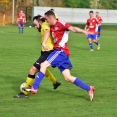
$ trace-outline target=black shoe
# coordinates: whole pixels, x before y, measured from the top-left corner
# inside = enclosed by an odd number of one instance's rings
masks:
[[[14,96],[14,98],[27,98],[29,96],[27,95],[26,95],[22,92],[18,93],[20,94]]]
[[[59,85],[60,87],[61,83],[57,82],[55,83],[57,84],[53,84],[55,90],[56,89],[57,89]]]

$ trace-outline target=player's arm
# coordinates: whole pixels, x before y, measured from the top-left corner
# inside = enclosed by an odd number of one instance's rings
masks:
[[[84,30],[87,31],[88,25],[85,25]]]
[[[82,33],[86,35],[88,35],[88,32],[80,28],[71,26],[67,29],[69,30],[76,33]]]
[[[50,35],[50,30],[46,29],[44,33],[42,44],[43,47],[45,51],[49,51],[49,47],[46,46],[46,43]]]

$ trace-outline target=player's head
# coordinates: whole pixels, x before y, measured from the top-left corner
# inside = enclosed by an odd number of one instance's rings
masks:
[[[51,9],[49,10],[54,12],[54,9]]]
[[[49,10],[49,12],[48,10],[45,14],[45,18],[49,25],[54,25],[56,21],[56,17],[54,13],[54,12]]]
[[[96,16],[100,15],[99,14],[99,12],[96,12]]]
[[[90,18],[94,17],[93,16],[93,11],[90,11],[89,14]]]
[[[22,15],[23,11],[23,10],[21,10],[20,12]]]
[[[45,23],[45,18],[40,15],[35,16],[33,18],[33,22],[35,26],[35,28],[37,28],[40,33],[41,29],[41,25],[44,21]]]

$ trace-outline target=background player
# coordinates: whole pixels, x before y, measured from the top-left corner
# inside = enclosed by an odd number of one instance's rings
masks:
[[[26,16],[23,12],[22,10],[21,10],[17,17],[18,30],[20,34],[21,30],[20,32],[20,26],[22,29],[22,34],[24,31],[24,23],[26,23]]]
[[[50,35],[50,28],[47,22],[45,22],[45,20],[42,16],[38,15],[39,16],[35,16],[33,19],[33,22],[35,26],[35,28],[37,28],[40,33],[41,31],[42,41],[42,48],[41,55],[38,59],[33,65],[30,69],[28,75],[27,79],[26,80],[26,86],[24,87],[28,88],[31,87],[33,83],[35,78],[35,74],[40,70],[40,64],[45,61],[48,56],[53,50],[54,45],[53,42],[52,37]],[[55,78],[49,70],[47,68],[45,75],[46,77],[52,81],[54,88],[55,89],[62,83],[57,82]],[[24,91],[22,92],[21,92],[17,95],[13,97],[17,98],[28,97],[28,92]]]
[[[88,36],[87,37],[90,48],[90,51],[94,51],[94,50],[93,46],[92,41],[97,45],[97,50],[101,49],[100,48],[100,45],[98,41],[97,40],[98,26],[99,22],[98,21],[93,15],[93,11],[90,11],[89,14],[90,18],[88,19],[87,20],[86,24],[84,29],[90,32],[92,32],[92,34],[88,34]]]
[[[94,86],[90,86],[85,83],[78,78],[71,75],[70,73],[70,69],[72,69],[72,65],[69,58],[70,52],[68,48],[67,42],[68,40],[68,35],[66,38],[64,34],[66,33],[70,34],[66,31],[70,30],[69,31],[82,33],[86,35],[87,35],[87,33],[86,31],[76,27],[74,27],[67,23],[63,21],[57,20],[54,13],[51,11],[47,11],[45,14],[46,21],[49,23],[51,29],[51,33],[54,41],[54,49],[55,49],[41,65],[41,67],[40,71],[37,76],[31,89],[32,94],[33,93],[37,93],[38,87],[39,86],[41,81],[45,75],[45,73],[46,69],[50,66],[54,66],[58,67],[63,76],[66,81],[71,82],[77,86],[85,90],[89,93],[90,99],[92,101],[94,97]]]
[[[98,36],[97,37],[99,41],[100,38],[100,31],[101,33],[103,19],[102,18],[99,14],[99,12],[96,12],[96,18],[97,18],[99,22],[98,27]]]

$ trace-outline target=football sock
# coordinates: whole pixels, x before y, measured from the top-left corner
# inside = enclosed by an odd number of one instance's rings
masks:
[[[93,49],[93,47],[92,43],[89,43],[90,49]]]
[[[95,45],[99,45],[98,41],[93,43],[97,44]]]
[[[91,90],[90,89],[90,86],[88,85],[78,78],[76,78],[74,82],[75,85],[87,91]]]
[[[26,78],[26,83],[25,87],[28,88],[32,86],[34,82],[35,75],[28,75],[27,80]],[[29,92],[25,91],[22,92],[27,95]]]
[[[52,81],[53,84],[56,84],[56,80],[52,73],[47,69],[45,75],[48,79]]]
[[[18,30],[20,34],[20,27],[18,27]]]
[[[39,86],[41,82],[45,75],[40,71],[36,77],[34,83],[33,82],[33,87],[34,89],[38,89]]]
[[[22,28],[22,34],[24,32],[24,28]]]

